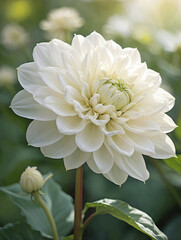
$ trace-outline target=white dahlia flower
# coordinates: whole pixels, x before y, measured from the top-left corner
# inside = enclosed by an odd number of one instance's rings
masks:
[[[11,50],[15,50],[21,47],[26,45],[29,41],[29,35],[25,29],[21,26],[17,24],[13,23],[8,25],[7,25],[2,29],[1,34],[1,41],[3,45],[7,48]]]
[[[44,156],[58,159],[63,157],[66,170],[78,168],[86,162],[95,173],[101,173],[108,179],[116,184],[120,185],[126,181],[128,175],[143,181],[147,180],[149,176],[142,154],[161,159],[175,156],[174,144],[166,134],[174,129],[176,125],[166,113],[174,106],[174,97],[160,87],[161,81],[159,74],[147,68],[146,64],[141,62],[140,55],[137,49],[127,48],[123,49],[112,40],[107,41],[99,34],[95,32],[86,37],[77,34],[74,38],[71,45],[55,39],[47,43],[41,43],[36,46],[33,53],[34,62],[23,64],[18,69],[19,82],[25,90],[20,91],[12,100],[11,107],[16,114],[33,120],[27,130],[27,140],[30,145],[40,148]]]
[[[40,22],[40,25],[41,29],[47,32],[47,36],[49,39],[54,38],[59,38],[63,40],[65,39],[65,35],[70,32],[73,32],[79,28],[84,24],[84,22],[83,18],[80,17],[79,14],[76,9],[68,7],[61,7],[63,8],[54,9],[49,12],[47,19]]]

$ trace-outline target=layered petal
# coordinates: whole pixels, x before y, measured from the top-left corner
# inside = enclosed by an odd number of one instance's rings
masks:
[[[108,173],[104,174],[103,175],[109,180],[117,185],[121,186],[127,179],[128,175],[123,171],[115,164],[114,164],[112,168]]]
[[[153,143],[149,138],[144,136],[145,135],[135,134],[130,132],[126,132],[125,137],[125,141],[129,142],[131,146],[132,145],[133,146],[135,150],[143,154],[149,155],[150,154],[155,152],[155,148]]]
[[[92,33],[85,38],[90,42],[91,42],[91,43],[94,47],[104,45],[106,41],[105,40],[102,36],[102,35],[96,32],[94,32]]]
[[[91,154],[92,153],[89,153],[81,151],[78,147],[72,154],[64,158],[64,163],[66,170],[69,170],[78,168],[84,164],[89,158]]]
[[[76,116],[70,117],[72,116],[67,117],[63,117],[59,116],[56,121],[57,126],[60,133],[62,133],[66,135],[72,135],[77,133],[83,130],[85,127],[87,123],[86,121],[82,119],[78,116]]]
[[[88,152],[93,152],[99,149],[102,145],[104,141],[104,134],[100,131],[99,127],[96,126],[91,123],[89,123],[85,128],[84,130],[76,134],[76,143],[79,148],[83,151]]]
[[[47,43],[41,43],[37,44],[33,51],[33,58],[35,62],[39,67],[39,68],[54,67],[64,67],[64,64],[62,60],[62,52],[63,50],[68,48],[69,50],[70,46],[69,45],[65,43],[60,40],[56,39],[55,39]]]
[[[138,153],[139,152],[134,152],[132,156],[128,157],[124,155],[121,155],[116,152],[114,152],[114,157],[116,165],[123,171],[129,175],[130,176],[139,180],[144,181],[142,182],[146,181],[149,177],[149,173],[146,168],[145,162],[143,157],[142,154]]]
[[[93,155],[92,153],[91,153],[87,161],[87,163],[90,169],[94,172],[98,174],[102,173],[101,172],[99,168],[97,166],[94,160]]]
[[[44,68],[38,71],[38,73],[45,85],[57,92],[63,94],[63,90],[60,82],[58,78],[58,73],[59,75],[60,70],[59,68],[51,67],[46,67],[48,68]]]
[[[56,142],[62,138],[63,138],[64,135],[60,133],[59,132],[57,128],[56,123],[55,121],[41,121],[33,120],[28,127],[26,134],[26,138],[28,142],[28,144],[33,146],[36,147],[40,147],[47,146]]]
[[[97,166],[97,168],[101,171],[99,172],[105,173],[109,172],[112,167],[114,163],[113,159],[113,155],[109,152],[105,146],[106,145],[102,145],[102,147],[98,150],[94,152],[93,151],[93,156],[95,163]]]
[[[38,69],[37,65],[33,62],[29,63],[22,64],[17,70],[18,74],[18,79],[22,87],[27,91],[33,94],[35,90],[37,90],[39,88],[44,86],[44,83],[39,76],[37,72],[38,70]]]
[[[31,94],[24,90],[23,90],[16,94],[11,103],[11,106],[10,106],[14,112],[18,115],[26,118],[38,120],[43,121],[55,120],[56,118],[56,116],[53,111],[50,110],[36,102]]]
[[[155,152],[154,153],[150,153],[149,156],[154,157],[152,158],[165,159],[172,157],[176,157],[175,151],[175,147],[171,139],[165,134],[157,134],[159,135],[151,136],[150,139],[153,143],[155,148]]]
[[[125,154],[126,156],[130,156],[132,155],[134,151],[134,147],[132,146],[130,142],[125,140],[125,135],[121,136],[122,135],[115,135],[111,137],[107,137],[108,142],[112,148],[116,151],[121,154]]]
[[[66,157],[70,155],[76,150],[77,146],[75,142],[75,137],[73,136],[64,136],[64,137],[55,143],[52,144],[47,146],[41,147],[41,152],[42,152],[44,156],[51,158],[58,159]]]

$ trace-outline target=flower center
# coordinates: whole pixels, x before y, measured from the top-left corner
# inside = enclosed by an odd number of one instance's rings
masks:
[[[121,111],[120,110],[131,102],[133,95],[133,94],[130,88],[132,84],[125,83],[123,80],[116,78],[105,78],[100,80],[100,84],[98,90],[99,95],[100,93],[100,100],[102,104],[107,105],[114,105],[117,111]]]

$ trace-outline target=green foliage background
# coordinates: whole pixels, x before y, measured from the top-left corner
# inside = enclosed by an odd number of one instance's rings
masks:
[[[104,198],[113,198],[122,200],[127,202],[131,205],[145,212],[152,217],[158,227],[167,235],[170,240],[181,240],[181,212],[178,204],[163,180],[157,168],[161,169],[169,182],[176,190],[181,198],[181,176],[179,172],[170,168],[162,161],[156,161],[156,167],[150,159],[146,158],[147,167],[150,173],[150,179],[144,184],[136,180],[129,178],[127,182],[120,188],[107,180],[103,177],[92,172],[85,166],[84,175],[84,202],[89,202]],[[75,7],[85,20],[85,25],[76,32],[86,36],[94,30],[103,34],[102,27],[110,16],[122,12],[122,6],[120,1],[103,0],[96,1],[58,0],[0,0],[0,30],[8,23],[16,22],[25,27],[31,37],[30,42],[25,48],[14,51],[7,50],[0,43],[0,65],[9,65],[16,69],[21,64],[32,60],[32,51],[34,46],[39,42],[46,41],[44,34],[39,27],[39,22],[45,18],[50,9],[66,6]],[[44,174],[50,171],[54,173],[54,178],[61,186],[64,191],[74,197],[75,171],[65,171],[62,160],[54,160],[43,157],[38,149],[28,146],[25,137],[27,127],[30,121],[16,116],[9,107],[12,98],[21,88],[18,81],[10,88],[6,88],[0,87],[0,186],[6,186],[18,182],[21,174],[27,166],[38,166],[38,169]],[[116,41],[124,47],[137,47],[141,54],[142,60],[147,62],[148,67],[160,72],[163,80],[163,84],[168,86],[172,94],[176,99],[176,103],[174,108],[169,114],[175,121],[179,125],[181,124],[181,111],[180,107],[181,103],[181,53],[168,53],[163,51],[159,56],[151,52],[148,45],[145,45],[130,38],[126,39],[117,38]],[[106,215],[107,216],[99,216],[90,223],[85,233],[84,239],[89,240],[120,240],[118,239],[131,240],[133,239],[146,240],[150,238],[132,228],[124,223]],[[23,219],[18,208],[14,205],[4,193],[0,191],[0,228],[10,222],[19,221]],[[177,154],[181,154],[181,130],[179,126],[172,135],[171,136],[176,146]],[[177,165],[181,166],[179,160]],[[27,231],[24,227],[22,231]]]

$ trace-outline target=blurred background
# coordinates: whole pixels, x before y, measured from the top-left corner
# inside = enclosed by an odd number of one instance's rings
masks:
[[[148,67],[160,73],[163,79],[162,86],[176,98],[176,103],[174,109],[168,113],[179,126],[181,121],[181,15],[181,0],[131,0],[125,1],[117,0],[37,0],[0,0],[0,186],[6,186],[18,182],[21,174],[27,166],[36,166],[44,174],[50,172],[54,173],[54,178],[62,187],[64,191],[74,197],[74,187],[75,171],[66,172],[62,160],[54,160],[43,157],[40,150],[27,145],[26,138],[26,131],[29,121],[15,115],[9,107],[12,98],[21,88],[16,76],[16,68],[26,62],[32,62],[32,52],[35,45],[40,42],[47,41],[55,37],[70,42],[74,33],[81,34],[85,36],[95,30],[100,33],[107,39],[112,39],[123,47],[129,47],[138,48],[143,60],[147,63]],[[100,175],[95,174],[85,166],[84,175],[84,202],[97,200],[103,198],[112,198],[122,200],[150,215],[161,230],[167,235],[169,240],[181,240],[181,204],[179,204],[181,196],[181,173],[170,168],[161,160],[153,160],[145,158],[150,177],[146,184],[130,178],[121,188],[110,182]],[[117,220],[110,216],[97,216],[90,224],[85,232],[84,239],[91,240],[130,240],[134,239],[145,240],[149,238],[126,224]],[[10,222],[21,220],[20,210],[14,205],[4,193],[0,192],[0,227]],[[178,127],[171,136],[176,146],[177,154],[181,154],[181,129]],[[63,7],[61,11],[54,11]]]

